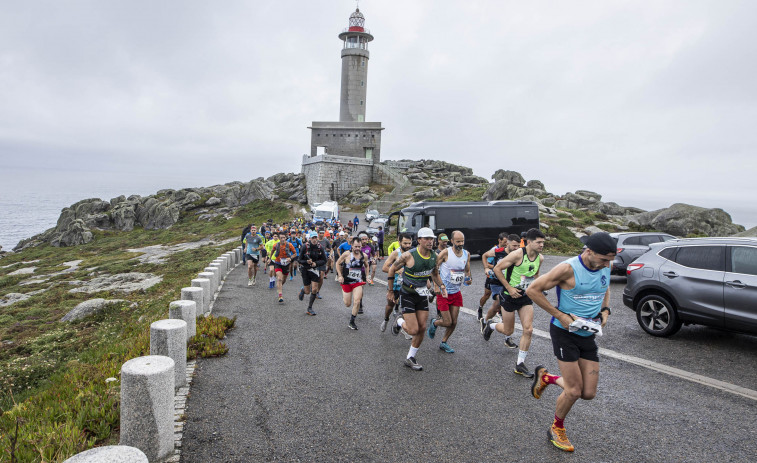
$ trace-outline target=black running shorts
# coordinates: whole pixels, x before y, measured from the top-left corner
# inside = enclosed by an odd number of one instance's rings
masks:
[[[401,290],[400,295],[400,303],[399,305],[403,313],[414,313],[417,311],[428,311],[428,297],[415,294],[411,294]]]
[[[246,254],[246,259],[249,260],[253,261],[256,265],[259,261],[259,258],[260,257],[249,254]]]
[[[502,293],[499,298],[500,306],[507,312],[513,312],[520,309],[524,306],[533,304],[532,300],[527,296],[522,296],[518,298],[512,298],[510,295]]]
[[[567,362],[576,362],[581,358],[591,361],[599,362],[598,349],[595,339],[595,335],[587,336],[583,336],[572,333],[551,323],[550,324],[550,334],[553,346],[553,350],[554,354],[559,360]]]
[[[320,280],[320,274],[316,268],[308,269],[300,265],[300,270],[303,283],[304,286],[307,287],[314,283],[318,283]],[[315,273],[312,272],[315,271]]]

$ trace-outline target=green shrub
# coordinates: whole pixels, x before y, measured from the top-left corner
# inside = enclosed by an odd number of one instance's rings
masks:
[[[563,227],[569,227],[574,226],[574,224],[573,220],[569,219],[560,219],[559,221],[558,219],[558,224]]]

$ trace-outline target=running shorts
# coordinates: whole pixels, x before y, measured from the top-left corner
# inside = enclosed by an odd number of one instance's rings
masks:
[[[587,336],[583,336],[572,333],[550,322],[550,334],[553,346],[553,350],[554,354],[559,360],[567,362],[575,362],[582,358],[589,361],[599,362],[598,349],[595,339],[595,335]]]
[[[341,284],[342,290],[346,293],[350,293],[352,292],[354,288],[365,285],[367,283],[363,282],[357,282],[353,283]]]
[[[303,266],[300,266],[300,270],[303,283],[304,286],[307,287],[314,283],[318,283],[320,280],[320,275],[317,269],[311,269],[307,269]],[[313,270],[317,273],[314,273],[310,270]]]
[[[267,256],[267,250],[264,248],[260,250],[261,252],[261,256],[264,258],[268,257]]]
[[[417,311],[427,311],[429,310],[428,306],[429,302],[427,296],[422,296],[415,294],[411,294],[401,290],[400,295],[400,307],[403,313],[414,313]]]
[[[438,310],[443,312],[448,311],[450,306],[462,307],[463,305],[462,295],[461,292],[459,292],[452,294],[448,294],[448,297],[446,298],[438,294],[437,301],[437,306]]]
[[[527,296],[522,296],[518,298],[513,298],[509,295],[503,293],[499,299],[500,305],[506,312],[513,312],[520,309],[524,306],[533,304],[532,300]]]
[[[492,295],[492,300],[497,300],[499,296],[503,293],[504,289],[504,287],[498,284],[492,284],[491,283],[490,288]]]
[[[248,260],[252,260],[256,265],[259,261],[259,256],[256,255],[246,254],[246,259]]]
[[[274,271],[275,272],[280,272],[285,276],[289,275],[290,264],[285,265],[283,266],[278,263],[274,262],[273,261]]]

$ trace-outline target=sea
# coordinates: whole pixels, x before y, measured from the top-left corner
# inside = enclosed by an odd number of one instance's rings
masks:
[[[0,245],[4,251],[9,251],[21,240],[40,233],[55,226],[62,209],[84,199],[95,198],[106,200],[122,195],[127,196],[134,194],[145,196],[167,188],[177,189],[192,187],[205,187],[242,179],[198,176],[92,171],[69,172],[57,170],[10,168],[1,168],[0,173]],[[720,207],[730,213],[734,222],[743,225],[748,229],[757,225],[757,207],[745,202],[735,202],[728,204],[701,204],[691,201],[696,205],[704,207]],[[672,204],[634,198],[611,198],[620,204],[651,210],[667,207]]]

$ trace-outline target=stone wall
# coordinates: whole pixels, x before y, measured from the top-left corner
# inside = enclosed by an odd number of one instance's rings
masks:
[[[332,200],[338,200],[352,191],[360,187],[369,185],[373,178],[373,162],[364,159],[350,158],[338,156],[323,155],[315,157],[303,157],[302,173],[306,175],[308,203],[310,204]]]
[[[311,157],[318,155],[318,147],[324,147],[326,155],[344,156],[362,159],[367,159],[366,148],[370,148],[372,152],[370,159],[376,163],[380,162],[381,134],[382,130],[381,123],[371,122],[366,123],[350,122],[313,122],[311,128]]]

